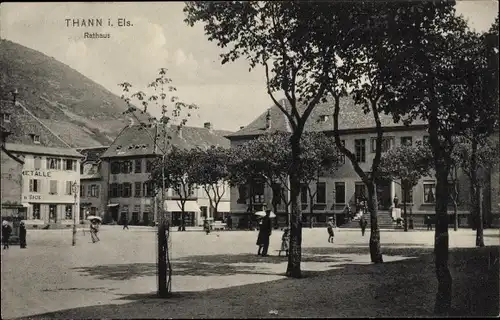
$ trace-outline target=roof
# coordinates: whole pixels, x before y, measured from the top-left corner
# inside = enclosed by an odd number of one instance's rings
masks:
[[[237,132],[227,135],[228,138],[260,135],[266,133],[271,133],[279,131],[290,131],[288,122],[285,116],[277,106],[273,106],[263,113],[252,122]],[[374,129],[376,126],[372,113],[365,114],[361,106],[355,104],[351,98],[342,98],[340,102],[339,123],[339,130],[368,129]],[[314,108],[306,122],[305,131],[333,131],[333,115],[334,107],[333,100],[330,96],[327,102],[320,103]],[[383,127],[404,127],[404,123],[395,123],[391,115],[380,113],[380,119]],[[266,119],[268,111],[271,119],[271,126],[269,130],[266,129]],[[424,125],[428,123],[421,120],[416,120],[411,125]],[[299,104],[299,110],[303,111],[306,107]],[[320,119],[325,115],[325,119]]]
[[[68,144],[52,131],[26,107],[22,103],[18,102],[14,105],[13,100],[0,100],[0,108],[3,113],[7,113],[11,114],[9,123],[2,120],[3,129],[11,133],[11,134],[7,136],[6,141],[8,143],[36,146],[38,150],[40,147],[59,148],[71,148]],[[31,135],[36,135],[40,137],[40,144],[35,144]]]
[[[97,162],[99,161],[101,156],[109,147],[110,146],[100,146],[98,147],[78,148],[77,150],[83,155],[85,156],[84,162]]]
[[[21,153],[36,154],[51,155],[72,157],[76,157],[80,158],[84,156],[78,152],[74,149],[69,148],[65,148],[47,147],[39,145],[27,145],[23,144],[5,143],[5,149],[11,152]]]
[[[156,139],[158,146],[162,148],[164,146],[174,146],[184,149],[190,149],[198,147],[203,148],[208,148],[212,146],[218,146],[226,148],[230,148],[230,141],[223,136],[223,132],[200,127],[182,126],[179,135],[177,126],[168,126],[162,124],[158,124],[151,127],[144,127],[140,125],[134,125],[126,127],[118,136],[108,149],[101,156],[101,158],[120,157],[128,157],[150,155],[161,153],[160,149],[155,152],[155,144],[153,139]],[[167,138],[164,137],[163,130],[164,126],[166,127]]]

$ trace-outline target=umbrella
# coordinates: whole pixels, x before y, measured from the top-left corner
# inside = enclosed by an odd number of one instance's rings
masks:
[[[98,216],[89,216],[88,215],[87,220],[91,221],[94,220],[98,220],[100,223],[102,220],[102,218]]]
[[[266,216],[266,212],[264,211],[258,211],[254,213],[256,214],[255,215],[262,217]],[[271,210],[270,214],[270,218],[274,218],[276,217],[275,212],[274,214]]]

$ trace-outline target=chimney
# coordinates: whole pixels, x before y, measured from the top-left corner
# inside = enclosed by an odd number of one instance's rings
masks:
[[[212,130],[212,126],[211,122],[205,122],[204,124],[204,128],[209,129],[207,130]]]
[[[268,131],[271,127],[271,120],[270,109],[268,109],[266,116],[266,128]]]
[[[239,130],[240,129],[241,130],[245,128],[244,126],[240,126]]]

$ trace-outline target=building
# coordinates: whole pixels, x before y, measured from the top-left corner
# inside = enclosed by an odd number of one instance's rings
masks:
[[[309,213],[312,205],[315,222],[325,222],[328,216],[336,216],[337,222],[342,223],[345,217],[344,210],[346,205],[354,208],[359,197],[367,192],[364,185],[348,159],[343,159],[340,167],[334,174],[321,177],[312,185],[313,192],[317,191],[314,201],[310,203],[306,186],[302,186],[300,198],[302,213]],[[339,131],[345,146],[354,153],[364,171],[369,172],[375,152],[376,130],[372,114],[365,114],[360,106],[355,105],[351,99],[342,99],[339,117]],[[262,183],[257,183],[253,186],[240,186],[231,190],[231,211],[235,217],[235,223],[240,218],[248,219],[248,213],[260,210],[265,206],[271,209],[272,189]],[[231,140],[231,148],[262,135],[277,132],[291,132],[286,118],[277,107],[272,107],[249,124],[238,131],[226,137]],[[418,120],[407,126],[393,121],[392,116],[379,114],[384,130],[383,150],[402,144],[413,143],[427,139],[427,123]],[[419,182],[408,194],[407,211],[411,213],[414,224],[423,224],[425,215],[433,215],[435,211],[435,191],[436,181],[434,176],[422,177]],[[396,195],[401,202],[402,194],[399,182],[381,179],[377,183],[377,192],[379,207],[379,221],[393,222],[388,213]],[[305,131],[320,131],[333,136],[333,105],[330,101],[316,106],[306,123]],[[458,183],[459,195],[458,208],[459,224],[463,226],[470,223],[469,208],[469,182],[464,175],[459,175]],[[498,216],[498,208],[491,204],[500,203],[498,191],[492,191],[489,187],[487,198],[491,200],[485,206],[485,215],[492,212]],[[285,207],[280,203],[277,214],[279,223],[283,224],[285,220]],[[283,99],[282,104],[287,105]],[[449,213],[453,212],[451,206]]]
[[[105,182],[102,194],[106,196],[107,216],[105,220],[113,220],[120,223],[123,219],[127,219],[132,224],[149,224],[158,219],[157,214],[159,203],[155,204],[154,191],[149,180],[153,162],[165,147],[169,145],[187,149],[198,147],[205,148],[212,146],[220,146],[229,148],[229,140],[223,137],[230,132],[213,130],[210,123],[205,123],[203,128],[184,126],[179,130],[174,126],[166,126],[162,124],[156,124],[147,128],[140,125],[133,125],[125,127],[108,149],[101,155],[102,163],[102,174]],[[204,213],[211,215],[212,210],[209,206],[208,197],[202,188],[197,188],[190,196],[185,206],[187,226],[197,226],[202,224],[202,217]],[[167,200],[165,204],[170,212],[172,212],[174,225],[179,224],[181,211],[178,199],[174,191],[170,188],[165,196]],[[218,212],[229,212],[230,206],[230,192],[226,193],[219,205]],[[225,189],[229,190],[227,184]]]
[[[77,189],[80,178],[79,166],[82,155],[73,149],[48,128],[44,123],[30,112],[22,103],[15,101],[2,100],[2,124],[10,133],[5,139],[4,148],[6,152],[23,161],[21,173],[21,205],[27,209],[22,213],[27,227],[48,227],[55,228],[72,226],[75,220],[78,224],[79,193]],[[2,184],[7,183],[14,184],[19,187],[14,178],[10,180],[2,175]]]
[[[2,122],[9,118],[2,113],[1,138],[1,148],[0,152],[1,168],[1,191],[0,195],[1,201],[1,214],[2,218],[10,217],[10,218],[19,216],[24,217],[27,209],[22,204],[22,172],[24,161],[14,155],[5,148],[5,141],[11,133]]]
[[[89,215],[99,216],[103,217],[107,208],[106,197],[104,193],[105,187],[103,184],[105,183],[103,173],[102,162],[100,157],[110,146],[101,146],[99,147],[94,147],[78,149],[78,150],[84,157],[80,166],[80,219],[82,220]]]

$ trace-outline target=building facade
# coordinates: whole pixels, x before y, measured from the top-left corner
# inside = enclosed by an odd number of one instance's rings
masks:
[[[80,166],[80,220],[84,220],[89,215],[99,216],[103,218],[107,208],[106,197],[104,193],[105,188],[104,183],[105,182],[103,172],[102,164],[100,156],[107,150],[108,146],[103,146],[99,147],[96,147],[77,149],[84,157]]]
[[[326,222],[327,217],[334,216],[340,225],[345,221],[345,209],[348,205],[354,212],[358,200],[367,194],[365,186],[354,169],[349,159],[343,157],[337,170],[332,174],[322,176],[310,186],[315,196],[311,204],[306,185],[301,187],[300,200],[304,219],[312,219],[316,222]],[[354,153],[362,170],[368,173],[375,155],[376,130],[372,114],[364,114],[360,106],[354,105],[352,101],[345,99],[342,103],[341,111],[339,115],[339,130],[341,139],[347,148]],[[284,225],[286,217],[286,209],[279,199],[273,200],[272,188],[261,182],[251,186],[241,186],[231,189],[231,211],[235,216],[235,220],[248,218],[249,213],[266,208],[273,208],[272,202],[278,202],[278,222]],[[425,216],[435,214],[435,195],[436,179],[432,174],[422,178],[407,194],[407,211],[416,225],[423,225]],[[276,106],[261,115],[247,126],[227,137],[231,140],[231,148],[262,135],[277,132],[290,132],[286,119]],[[394,123],[391,117],[381,113],[381,119],[384,130],[383,151],[402,144],[411,144],[428,139],[427,124],[422,121],[416,121],[410,126]],[[402,192],[399,181],[394,181],[381,179],[376,182],[379,211],[379,220],[391,222],[390,211],[394,204],[394,198],[398,199],[398,205],[402,208]],[[328,102],[316,106],[306,124],[305,131],[320,131],[333,136],[333,105]],[[459,191],[457,204],[458,208],[459,226],[465,226],[471,223],[469,211],[469,182],[465,175],[459,173],[457,181],[450,181],[450,189],[456,184]],[[488,201],[484,203],[485,218],[490,219],[498,215],[498,209],[491,204],[500,202],[498,192],[486,187]],[[450,201],[450,220],[453,224],[453,208]]]
[[[39,119],[35,116],[20,102],[2,100],[2,124],[10,133],[6,138],[3,147],[10,154],[22,161],[22,168],[20,174],[20,187],[18,182],[14,181],[16,186],[21,189],[21,205],[26,209],[22,214],[27,227],[48,228],[71,227],[75,221],[79,223],[79,187],[80,175],[79,168],[82,155],[72,148],[55,134]],[[2,185],[14,182],[6,177],[2,176]]]
[[[164,147],[171,146],[188,149],[197,147],[206,148],[213,146],[220,146],[229,148],[229,140],[223,137],[227,132],[213,130],[210,124],[206,123],[204,127],[200,128],[184,126],[179,132],[176,127],[157,124],[149,128],[145,128],[139,125],[132,125],[125,128],[111,145],[101,156],[102,163],[101,170],[104,181],[102,191],[106,198],[106,220],[122,223],[125,218],[132,224],[141,224],[148,225],[158,220],[158,213],[161,206],[161,194],[156,193],[150,180],[150,175],[153,164]],[[210,207],[208,197],[202,188],[195,188],[187,198],[185,206],[185,221],[187,226],[197,226],[202,225],[205,212],[209,217],[214,209]],[[171,212],[174,226],[180,224],[181,218],[181,208],[180,199],[172,189],[166,190],[164,207]],[[226,192],[219,204],[218,210],[221,214],[230,210],[230,196],[229,187],[225,185]],[[157,140],[153,141],[154,136]]]

